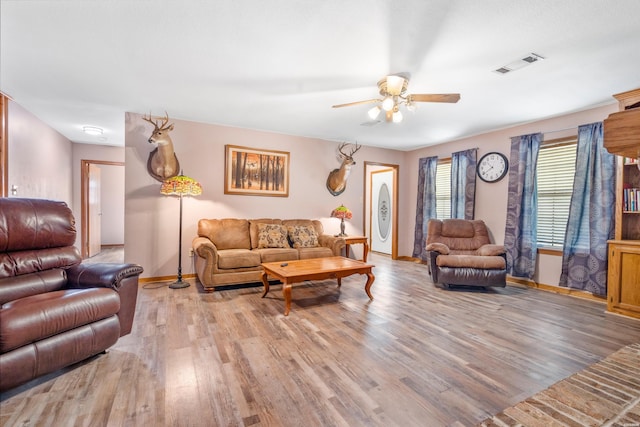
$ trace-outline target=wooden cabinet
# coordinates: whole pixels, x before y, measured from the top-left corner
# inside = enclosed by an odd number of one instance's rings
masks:
[[[630,91],[614,95],[613,96],[618,100],[620,112],[610,114],[608,118],[604,120],[604,146],[610,153],[626,157],[636,158],[640,157],[640,89]]]
[[[609,241],[607,295],[607,307],[608,311],[633,317],[640,318],[640,202],[640,172],[638,165],[640,154],[640,89],[613,96],[619,101],[620,112],[611,114],[604,122],[604,144],[608,151],[618,155],[617,163],[615,220],[615,240]]]
[[[640,139],[638,135],[640,135],[640,108],[635,108],[611,114],[604,122],[604,147],[611,153],[632,158],[636,158],[640,157]]]
[[[607,301],[608,311],[633,317],[640,318],[640,241],[613,240],[609,242],[609,251],[608,290]]]

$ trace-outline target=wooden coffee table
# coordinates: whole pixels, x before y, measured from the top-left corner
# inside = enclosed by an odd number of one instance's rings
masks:
[[[317,258],[284,262],[270,262],[261,264],[264,270],[262,276],[262,280],[264,287],[264,292],[262,296],[264,298],[269,291],[269,283],[266,276],[271,276],[280,280],[283,284],[283,292],[285,303],[285,308],[284,315],[287,316],[290,312],[292,284],[302,282],[308,280],[324,280],[332,278],[336,278],[339,286],[341,286],[341,278],[355,274],[366,274],[368,277],[365,286],[365,291],[371,301],[373,298],[370,289],[375,279],[372,270],[373,265],[367,264],[364,262],[341,257],[329,257],[327,258]]]

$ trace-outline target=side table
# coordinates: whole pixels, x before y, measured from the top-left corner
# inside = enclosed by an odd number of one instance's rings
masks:
[[[363,257],[362,262],[366,262],[369,249],[368,238],[365,236],[345,236],[344,239],[346,243],[345,252],[345,257],[349,258],[350,249],[350,245],[355,244],[363,244]]]

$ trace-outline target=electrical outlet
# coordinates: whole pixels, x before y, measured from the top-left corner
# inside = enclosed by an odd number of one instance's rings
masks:
[[[194,252],[193,248],[189,248],[189,255],[190,257],[194,257]]]

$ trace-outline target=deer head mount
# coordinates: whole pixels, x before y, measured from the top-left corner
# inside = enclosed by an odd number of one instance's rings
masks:
[[[178,175],[180,168],[178,159],[174,152],[173,144],[168,133],[174,129],[173,124],[168,124],[169,120],[167,112],[159,125],[157,120],[152,120],[151,115],[142,119],[154,125],[153,134],[148,139],[148,143],[156,144],[156,148],[149,153],[147,164],[148,173],[155,179],[161,182],[167,179]]]
[[[339,153],[342,160],[341,167],[330,172],[326,182],[327,189],[332,195],[336,196],[342,193],[346,189],[346,185],[350,172],[352,166],[356,163],[352,156],[363,146],[356,144],[354,148],[352,148],[348,154],[343,151],[347,145],[352,145],[347,143],[342,143],[338,148]]]

